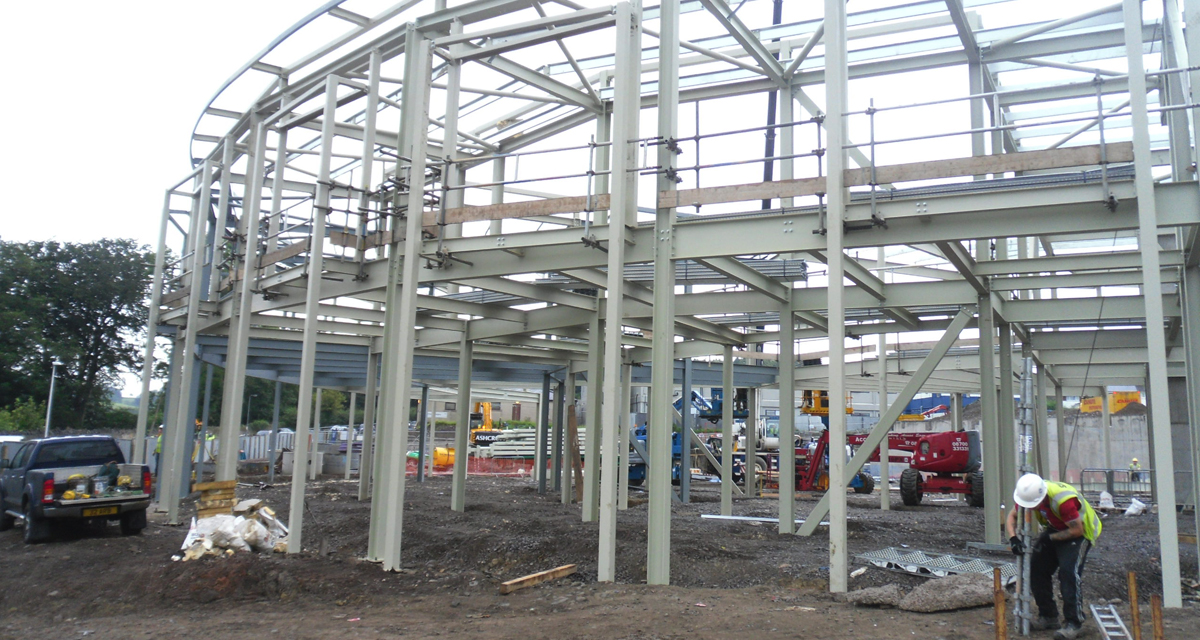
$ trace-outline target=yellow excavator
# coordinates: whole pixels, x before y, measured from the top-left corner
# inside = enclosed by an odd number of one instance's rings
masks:
[[[489,446],[502,432],[494,428],[492,413],[492,404],[488,402],[476,402],[470,417],[470,443],[477,446]]]

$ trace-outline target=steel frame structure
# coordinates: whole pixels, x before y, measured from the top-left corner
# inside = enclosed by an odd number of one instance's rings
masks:
[[[158,334],[173,339],[164,502],[177,520],[188,424],[201,360],[227,367],[221,427],[223,442],[235,438],[247,374],[299,383],[298,430],[307,428],[313,388],[369,389],[374,447],[360,496],[373,499],[368,555],[389,570],[400,568],[408,398],[419,382],[457,380],[460,405],[469,404],[471,383],[485,379],[549,391],[553,379],[586,381],[589,396],[587,455],[603,471],[585,480],[582,518],[599,521],[598,579],[615,580],[616,511],[625,503],[620,484],[632,363],[650,389],[647,582],[670,581],[670,426],[679,359],[709,358],[709,385],[782,386],[785,404],[798,388],[831,391],[830,449],[845,446],[845,390],[903,388],[881,425],[921,389],[981,392],[988,483],[985,540],[999,543],[1002,500],[1016,479],[1012,396],[1013,357],[1032,356],[1042,397],[1083,395],[1106,385],[1145,384],[1150,398],[1152,461],[1161,502],[1175,504],[1168,377],[1186,379],[1193,444],[1200,436],[1200,197],[1194,167],[1200,118],[1200,2],[1125,0],[1077,15],[989,26],[985,17],[1011,0],[897,0],[860,9],[844,0],[825,0],[822,12],[789,4],[787,22],[767,22],[766,0],[662,0],[660,6],[563,0],[404,0],[367,15],[368,0],[333,0],[321,6],[234,74],[204,110],[192,138],[193,172],[167,190],[159,230],[143,396],[147,397]],[[847,589],[846,494],[833,490],[796,533],[811,535],[829,506],[831,591]],[[768,93],[781,94],[780,122],[736,128],[699,115]],[[1158,513],[1166,606],[1181,606],[1180,574],[1174,509]],[[848,367],[846,341],[874,335],[884,347],[871,381]],[[850,462],[833,457],[831,476],[850,478],[887,433],[879,427]],[[342,34],[288,62],[276,50],[343,24]],[[935,77],[950,93],[921,101],[899,97],[895,87]],[[298,438],[291,513],[302,514],[307,438]],[[746,159],[741,140],[778,132],[779,152]],[[797,366],[796,344],[827,340],[824,364]],[[779,179],[747,183],[737,171],[766,162],[779,167]],[[465,509],[465,455],[455,469],[451,508]],[[794,500],[786,489],[780,497],[780,531],[793,532]],[[1043,417],[1035,437],[1041,473],[1051,472]],[[232,87],[256,85],[261,96],[247,104],[230,105]],[[909,349],[894,333],[938,336],[932,345]],[[303,518],[293,519],[289,553],[303,549]],[[927,126],[949,107],[964,125]],[[232,456],[217,468],[218,481],[237,476]],[[979,332],[978,346],[955,346],[963,330]],[[731,510],[733,486],[722,482],[722,514]],[[694,136],[679,133],[691,105]],[[827,274],[809,282],[805,260]],[[547,401],[538,438],[549,439]],[[465,449],[466,419],[459,419],[457,443]],[[879,162],[914,152],[923,161]],[[1192,446],[1192,469],[1200,469],[1200,447]]]

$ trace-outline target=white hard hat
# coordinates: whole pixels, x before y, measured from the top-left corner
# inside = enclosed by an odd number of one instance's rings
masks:
[[[1017,481],[1013,496],[1014,501],[1019,505],[1026,508],[1034,508],[1038,506],[1045,497],[1047,493],[1047,487],[1045,482],[1041,477],[1036,474],[1029,473],[1024,475]]]

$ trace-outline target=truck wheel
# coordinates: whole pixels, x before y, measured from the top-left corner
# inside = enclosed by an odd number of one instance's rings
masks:
[[[900,492],[904,506],[916,506],[920,504],[923,496],[923,491],[921,487],[921,475],[918,470],[911,468],[903,469],[900,479]]]
[[[140,534],[142,530],[146,527],[146,512],[142,510],[124,513],[120,517],[120,530],[122,535],[127,536]]]
[[[860,481],[860,486],[854,488],[854,492],[861,494],[870,494],[874,491],[875,482],[873,476],[865,472],[861,472],[857,475]]]
[[[4,508],[4,501],[3,494],[0,492],[0,532],[7,531],[13,528],[15,523],[15,518],[7,513]]]
[[[42,519],[34,517],[32,513],[32,506],[27,503],[24,512],[24,543],[31,544],[41,542],[49,538],[50,534],[50,523]]]
[[[980,508],[984,507],[984,476],[982,471],[976,471],[968,476],[968,481],[970,492],[968,495],[968,505]]]

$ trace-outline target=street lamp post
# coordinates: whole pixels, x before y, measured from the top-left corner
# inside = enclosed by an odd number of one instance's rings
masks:
[[[56,376],[57,367],[65,365],[56,357],[52,364],[52,374],[44,432],[44,437],[48,437],[49,433],[54,397]]]
[[[249,422],[249,417],[253,398],[256,397],[256,394],[251,394],[248,399],[247,404],[246,415],[245,420],[245,424],[248,428]]]

